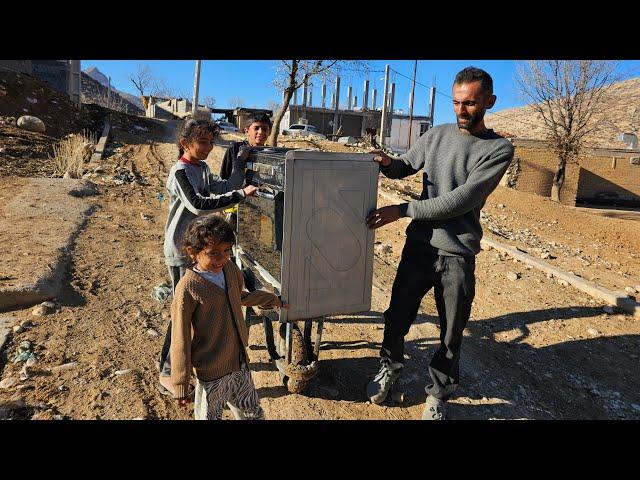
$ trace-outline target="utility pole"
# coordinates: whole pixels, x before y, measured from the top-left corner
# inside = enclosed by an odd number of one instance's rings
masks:
[[[368,108],[369,94],[369,80],[364,81],[363,93],[362,106],[362,110],[367,110]]]
[[[326,83],[323,79],[321,94],[321,107],[324,108],[325,108],[326,102],[325,104],[326,96]]]
[[[192,114],[192,118],[196,118],[197,107],[198,103],[199,86],[200,78],[200,72],[201,60],[196,60],[195,69],[193,97]]]
[[[81,60],[70,60],[69,62],[68,89],[68,93],[72,101],[77,104],[78,108],[80,109],[82,104],[81,100],[82,96],[81,91],[82,93],[81,85],[82,81],[81,76]]]
[[[302,103],[303,107],[306,107],[307,105],[308,93],[308,84],[306,80],[305,81],[303,84],[303,96]]]
[[[308,84],[306,79],[303,84],[302,106],[302,114],[303,118],[307,119],[307,112],[306,107],[307,109],[308,89]]]
[[[108,83],[107,100],[107,108],[110,108],[110,102],[111,90],[111,86],[110,75],[108,78]]]
[[[336,134],[338,130],[339,115],[338,110],[339,112],[340,90],[340,77],[336,77],[335,90],[334,94],[335,94],[334,108],[336,109],[334,111],[333,130],[332,134]]]
[[[430,88],[430,94],[429,109],[430,127],[428,128],[432,128],[434,124],[434,118],[435,98],[436,88],[435,86]]]
[[[411,137],[412,129],[413,111],[414,95],[416,79],[417,67],[417,60],[415,60],[414,67],[412,86],[410,97],[409,114],[409,127],[408,140],[408,144],[407,151],[411,146]]]
[[[389,65],[387,64],[385,68],[385,75],[383,95],[382,108],[381,120],[380,133],[380,146],[384,148],[385,144],[385,130],[387,122],[386,120],[387,112],[387,102],[389,78]],[[374,94],[374,100],[375,96]],[[374,103],[375,104],[375,99]]]

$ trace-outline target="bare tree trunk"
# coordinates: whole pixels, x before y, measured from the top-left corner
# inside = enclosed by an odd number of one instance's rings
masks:
[[[553,181],[551,193],[551,199],[556,202],[560,203],[560,192],[564,183],[566,166],[566,158],[560,157],[558,165],[557,170],[554,176]]]
[[[285,89],[285,93],[282,105],[275,115],[270,136],[268,140],[268,145],[276,147],[279,133],[280,124],[283,117],[289,105],[290,99],[292,98],[295,88],[289,87]]]

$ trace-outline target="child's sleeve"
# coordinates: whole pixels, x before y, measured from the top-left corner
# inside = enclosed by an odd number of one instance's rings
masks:
[[[221,194],[237,189],[241,189],[245,179],[246,161],[240,161],[237,157],[232,159],[232,170],[230,176],[225,180],[214,174],[210,174],[210,186],[212,193]]]
[[[237,153],[236,143],[234,142],[226,151],[220,168],[219,177],[225,180],[229,178],[232,172],[233,162]]]
[[[244,278],[241,271],[237,269],[236,273],[240,290],[241,304],[244,306],[259,306],[260,308],[269,309],[276,307],[278,300],[278,296],[270,292],[262,290],[256,290],[251,292],[244,290]]]
[[[270,292],[265,291],[261,290],[256,290],[251,292],[245,291],[241,291],[241,304],[244,306],[257,306],[264,309],[270,309],[276,307],[278,303],[278,296]]]
[[[225,180],[214,174],[210,174],[210,186],[212,193],[221,194],[240,189],[244,183],[245,178],[244,173],[244,168],[239,167],[234,163],[232,172],[229,178]]]
[[[195,215],[202,215],[212,211],[226,208],[239,202],[245,195],[242,190],[236,190],[219,195],[207,197],[201,195],[197,192],[189,181],[185,170],[177,170],[175,174],[178,196],[188,210]]]
[[[192,367],[191,360],[191,333],[192,325],[191,320],[196,308],[197,304],[188,290],[180,283],[178,283],[171,306],[172,321],[170,354],[171,364],[171,383],[174,388],[176,398],[182,398],[186,397],[188,393]]]

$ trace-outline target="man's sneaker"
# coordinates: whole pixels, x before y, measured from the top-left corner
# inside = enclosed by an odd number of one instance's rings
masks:
[[[371,382],[367,385],[367,396],[373,404],[381,404],[386,398],[393,384],[398,377],[403,366],[403,364],[398,362],[393,362],[390,358],[382,356],[380,360],[381,367],[378,373]]]
[[[446,403],[430,395],[426,399],[425,407],[422,416],[422,420],[446,420]]]

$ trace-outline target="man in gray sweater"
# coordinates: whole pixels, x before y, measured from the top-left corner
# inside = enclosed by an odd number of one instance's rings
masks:
[[[368,227],[375,229],[406,216],[413,218],[406,231],[407,238],[393,286],[389,308],[384,312],[385,324],[380,370],[367,387],[367,395],[373,403],[382,403],[404,366],[404,337],[415,320],[422,298],[433,287],[440,324],[440,344],[429,366],[430,384],[426,387],[427,399],[422,418],[432,420],[445,419],[445,403],[458,386],[460,349],[475,292],[475,256],[480,250],[481,237],[480,212],[488,196],[497,186],[513,157],[513,148],[510,142],[484,126],[485,110],[492,108],[496,100],[490,75],[481,69],[468,67],[458,73],[453,84],[453,106],[458,124],[445,124],[430,129],[403,155],[395,159],[378,150],[374,160],[380,163],[382,173],[389,178],[403,178],[422,170],[423,190],[420,199],[403,204],[383,207],[371,212],[367,218]]]

